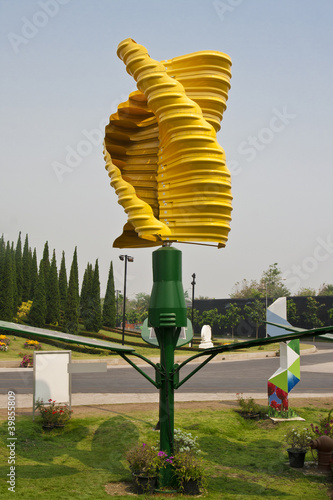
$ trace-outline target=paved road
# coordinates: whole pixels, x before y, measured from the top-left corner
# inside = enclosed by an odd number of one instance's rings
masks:
[[[184,384],[177,392],[182,393],[235,393],[239,392],[248,393],[266,393],[267,380],[276,370],[280,366],[279,358],[265,358],[252,360],[211,362]],[[132,368],[125,366],[114,367],[108,368],[107,373],[72,374],[72,393],[89,394],[97,393],[128,394],[141,394],[156,393],[156,389],[143,377]],[[333,354],[332,343],[325,349],[320,345],[321,352],[314,354],[301,356],[301,380],[295,389],[298,393],[313,393],[324,394],[333,392]],[[33,375],[31,370],[9,371],[1,371],[0,378],[0,394],[7,394],[8,390],[13,390],[17,394],[31,394],[33,390]],[[192,363],[181,370],[181,379],[189,373],[198,364]],[[154,379],[153,368],[148,367],[144,370]]]

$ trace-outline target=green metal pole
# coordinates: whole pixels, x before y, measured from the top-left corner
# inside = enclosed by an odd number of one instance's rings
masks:
[[[187,325],[186,307],[182,283],[181,252],[169,246],[164,246],[153,253],[153,287],[150,300],[148,320],[150,326],[154,327],[160,350],[160,363],[161,381],[159,410],[160,428],[160,449],[166,452],[169,456],[173,454],[174,424],[174,382],[173,377],[174,367],[174,353],[181,327]],[[172,487],[172,470],[169,466],[161,471],[160,487]]]
[[[174,344],[175,328],[171,327],[167,327],[159,329],[159,337],[162,339],[160,347],[161,386],[160,390],[159,407],[160,437],[160,449],[166,452],[170,458],[174,454],[174,392],[173,377],[172,373],[174,369]],[[171,486],[172,480],[172,471],[170,466],[162,470],[160,481],[162,486]]]

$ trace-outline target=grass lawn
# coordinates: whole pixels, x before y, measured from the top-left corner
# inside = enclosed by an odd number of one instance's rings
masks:
[[[6,476],[9,472],[7,440],[8,436],[7,420],[0,421],[0,468],[1,474],[0,499],[12,498],[34,500],[39,497],[59,500],[80,499],[105,500],[109,499],[122,500],[130,497],[121,492],[121,483],[131,481],[131,476],[125,457],[126,450],[139,442],[158,443],[158,432],[152,429],[158,418],[158,405],[150,405],[144,410],[131,410],[131,406],[126,406],[123,410],[113,411],[112,407],[95,415],[89,415],[89,407],[83,416],[75,416],[75,406],[72,419],[63,430],[57,429],[47,433],[42,430],[38,417],[33,423],[31,416],[18,414],[16,422],[16,487],[14,495],[7,490]],[[275,425],[268,420],[254,422],[245,420],[232,409],[210,409],[204,406],[192,409],[176,409],[174,426],[197,436],[207,472],[208,485],[201,498],[218,500],[223,499],[285,499],[319,500],[329,498],[328,491],[332,484],[332,477],[313,474],[305,475],[302,470],[293,469],[289,467],[283,441],[287,429],[298,426],[303,427],[318,422],[319,418],[328,412],[327,408],[320,410],[311,406],[298,409],[298,413],[305,418],[307,422],[286,422]],[[169,499],[171,495],[160,494],[140,496],[145,499]],[[106,487],[111,493],[120,492],[112,496],[106,492]],[[309,452],[306,460],[313,459]]]

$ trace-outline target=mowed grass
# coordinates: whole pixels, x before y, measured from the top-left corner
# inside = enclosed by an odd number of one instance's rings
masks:
[[[126,495],[109,496],[105,490],[106,485],[131,480],[131,476],[125,457],[126,451],[139,442],[158,443],[160,434],[152,429],[158,418],[158,408],[154,405],[153,410],[137,411],[124,410],[116,412],[108,411],[99,416],[75,417],[75,407],[72,419],[63,430],[57,429],[47,433],[43,431],[37,418],[34,423],[31,416],[18,416],[16,424],[16,485],[15,494],[7,490],[6,475],[9,471],[7,442],[8,432],[6,420],[0,421],[0,499],[12,498],[32,500],[39,498],[70,500],[74,499],[119,500],[130,498]],[[198,437],[208,479],[207,488],[201,498],[218,500],[223,499],[285,499],[319,500],[328,498],[328,491],[332,482],[332,477],[316,475],[306,475],[300,470],[289,468],[287,454],[283,446],[284,436],[289,427],[304,427],[304,422],[286,422],[275,425],[268,420],[256,422],[247,421],[231,409],[211,410],[204,408],[200,410],[175,410],[175,426]],[[328,409],[319,411],[312,407],[298,409],[298,413],[306,419],[306,424],[317,423],[320,416],[327,414]],[[170,495],[142,495],[146,499],[169,499]],[[312,460],[309,452],[306,460]]]

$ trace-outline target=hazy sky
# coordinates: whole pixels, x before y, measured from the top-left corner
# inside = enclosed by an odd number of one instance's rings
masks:
[[[218,139],[225,151],[232,178],[233,206],[231,230],[226,248],[221,250],[190,245],[176,245],[183,253],[183,288],[190,291],[192,272],[197,274],[196,294],[218,298],[228,297],[235,283],[243,279],[258,279],[270,264],[277,262],[287,280],[286,284],[294,294],[301,287],[318,288],[323,282],[333,283],[332,103],[333,4],[331,0],[312,1],[304,0],[167,0],[1,0],[1,144],[0,233],[4,233],[5,239],[16,242],[19,231],[29,235],[30,245],[36,248],[40,260],[45,241],[56,250],[58,266],[64,249],[68,273],[75,245],[78,249],[80,281],[87,263],[99,259],[102,294],[105,289],[110,261],[114,264],[116,288],[123,289],[123,264],[118,257],[124,252],[135,258],[128,266],[127,296],[134,298],[136,292],[151,292],[151,249],[121,250],[112,248],[113,240],[121,233],[126,217],[109,182],[102,153],[103,130],[110,116],[136,87],[116,53],[118,43],[128,37],[145,46],[153,59],[162,60],[201,50],[215,50],[227,53],[233,60],[231,88],[228,102]],[[65,165],[67,171],[59,176],[59,165]]]

